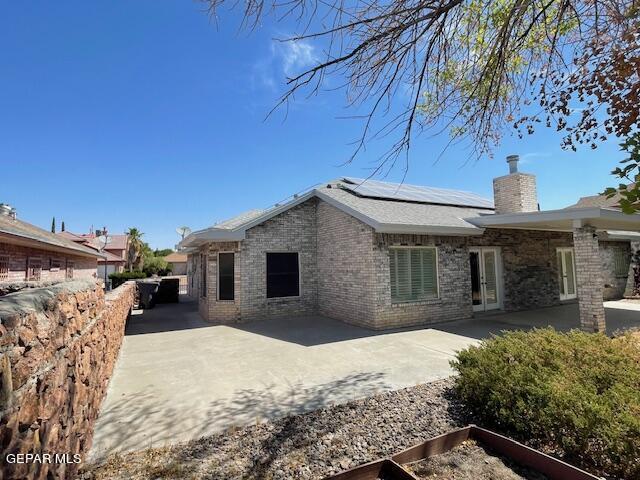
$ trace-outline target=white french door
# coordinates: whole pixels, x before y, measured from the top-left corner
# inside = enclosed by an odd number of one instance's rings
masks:
[[[577,295],[576,290],[576,281],[574,252],[573,248],[558,248],[557,251],[558,271],[559,277],[560,300],[564,300],[575,299]]]
[[[501,307],[500,276],[500,252],[499,248],[493,247],[474,247],[469,249],[470,255],[471,278],[472,294],[472,303],[474,311],[483,311],[497,309]]]

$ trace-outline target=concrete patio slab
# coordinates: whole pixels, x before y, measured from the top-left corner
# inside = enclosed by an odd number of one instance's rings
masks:
[[[430,328],[375,332],[318,316],[269,320],[231,326],[212,325],[200,320],[194,302],[159,306],[152,310],[136,311],[130,321],[114,374],[96,426],[90,460],[98,460],[110,453],[163,445],[218,432],[231,426],[239,426],[367,396],[379,391],[397,389],[446,377],[452,374],[449,362],[457,351],[504,330],[526,328],[554,323],[560,328],[577,328],[577,304],[512,314],[481,315],[473,319],[436,325]],[[607,321],[618,327],[640,324],[640,311],[607,308]]]

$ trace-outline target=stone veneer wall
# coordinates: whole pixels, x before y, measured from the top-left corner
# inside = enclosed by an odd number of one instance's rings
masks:
[[[134,302],[136,283],[128,282],[105,295],[100,284],[94,281],[74,280],[46,288],[26,290],[5,296],[0,301],[0,361],[2,384],[0,400],[2,458],[4,478],[72,478],[79,467],[77,463],[44,463],[10,464],[6,462],[6,455],[15,453],[84,455],[90,448],[94,424],[114,366],[124,333],[125,323]]]
[[[377,302],[376,296],[377,292],[376,285],[379,270],[374,263],[374,233],[371,227],[321,200],[317,206],[318,248],[318,309],[320,314],[349,323],[371,328],[376,328],[375,309]]]
[[[619,299],[623,297],[629,274],[629,267],[631,251],[629,242],[621,242],[605,241],[600,243],[599,250],[603,265],[602,276],[604,288],[603,295],[605,300],[610,300]],[[628,259],[626,270],[624,274],[617,274],[615,267],[615,258],[619,252]]]
[[[496,246],[501,248],[501,254],[503,269],[503,308],[507,311],[515,311],[556,305],[560,303],[559,292],[559,278],[557,254],[556,249],[560,247],[573,247],[572,233],[527,230],[503,229],[486,229],[484,234],[479,237],[469,237],[468,246]]]

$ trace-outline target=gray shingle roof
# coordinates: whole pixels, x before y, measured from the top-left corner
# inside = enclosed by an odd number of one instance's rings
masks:
[[[474,230],[480,230],[464,219],[477,217],[483,214],[492,214],[491,210],[467,207],[461,207],[379,199],[357,196],[352,193],[336,187],[328,188],[326,186],[317,190],[321,195],[325,196],[346,207],[381,224],[385,225],[387,229],[392,229],[395,224],[400,231],[414,227],[428,227],[458,228]]]
[[[493,215],[493,209],[436,204],[402,200],[365,197],[340,187],[341,181],[339,180],[296,196],[288,202],[265,210],[251,210],[209,228],[193,232],[179,243],[182,248],[187,248],[213,241],[236,241],[244,239],[247,230],[313,197],[317,197],[370,226],[378,233],[399,233],[445,235],[480,235],[484,230],[467,220],[486,215]]]
[[[215,228],[224,229],[233,229],[238,227],[253,220],[261,215],[265,213],[266,210],[260,209],[254,209],[252,210],[246,211],[236,216],[214,225]]]

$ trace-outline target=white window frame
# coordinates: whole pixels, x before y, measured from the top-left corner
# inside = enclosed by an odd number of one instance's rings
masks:
[[[277,301],[281,299],[293,299],[302,297],[303,290],[302,273],[301,256],[300,251],[294,250],[270,250],[265,252],[264,261],[265,269],[264,274],[265,272],[265,298],[269,301]],[[276,254],[281,253],[297,254],[298,264],[298,295],[275,297],[267,297],[268,285],[267,258],[268,254],[272,253]]]
[[[418,246],[402,245],[391,245],[388,249],[390,254],[392,250],[411,249],[429,249],[435,251],[435,259],[436,291],[436,296],[414,300],[394,300],[393,295],[391,282],[390,259],[389,260],[389,273],[388,275],[390,288],[389,290],[392,304],[396,304],[401,305],[401,304],[422,303],[436,300],[440,300],[440,287],[439,264],[439,250],[437,246],[422,245]]]
[[[222,303],[235,303],[236,299],[235,277],[236,273],[236,251],[218,251],[216,258],[217,263],[216,268],[216,301]],[[233,275],[234,291],[233,300],[221,300],[220,297],[220,254],[233,254],[234,264],[234,277]]]
[[[573,300],[577,298],[578,292],[577,268],[576,265],[575,251],[574,247],[556,247],[556,264],[557,266],[558,256],[566,252],[571,252],[572,258],[573,267],[574,289],[574,294],[567,294],[565,288],[565,293],[563,294],[560,293],[560,282],[564,281],[560,275],[560,271],[558,271],[559,281],[559,297],[561,302]],[[561,260],[564,264],[564,255]]]

